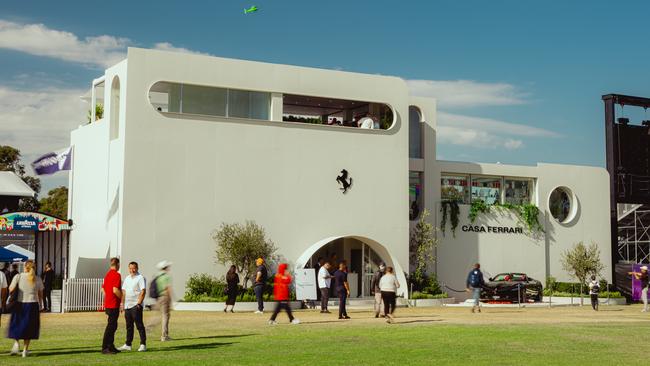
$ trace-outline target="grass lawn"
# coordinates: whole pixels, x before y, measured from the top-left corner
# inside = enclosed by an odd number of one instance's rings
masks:
[[[480,314],[471,314],[466,308],[397,309],[397,324],[388,325],[367,311],[351,311],[352,320],[338,321],[335,314],[323,315],[315,311],[300,311],[295,314],[304,322],[299,325],[290,325],[285,314],[279,316],[280,325],[268,326],[268,314],[261,316],[246,312],[232,314],[192,312],[173,312],[170,327],[171,342],[161,343],[158,328],[151,332],[146,353],[126,352],[116,355],[103,355],[99,352],[105,319],[102,313],[47,314],[42,317],[41,339],[34,342],[31,355],[26,359],[7,356],[13,341],[3,338],[0,342],[0,365],[115,365],[316,365],[461,365],[580,365],[587,364],[620,365],[647,363],[647,346],[650,342],[650,314],[639,312],[640,306],[603,307],[596,313],[586,306],[569,308],[486,309]],[[120,327],[116,336],[116,346],[122,346],[125,337],[124,322],[120,317]],[[2,331],[6,332],[8,316],[2,318]],[[137,330],[133,346],[139,346]],[[146,312],[145,321],[156,313]]]

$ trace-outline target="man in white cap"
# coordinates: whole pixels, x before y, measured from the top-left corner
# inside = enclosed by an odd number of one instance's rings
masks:
[[[172,285],[171,287],[172,280],[169,273],[172,262],[164,260],[155,265],[160,272],[154,279],[157,290],[158,297],[157,300],[156,308],[161,311],[161,318],[156,319],[148,324],[148,328],[152,328],[162,321],[162,328],[161,341],[170,341],[168,325],[169,326],[170,313],[172,297]]]
[[[642,290],[641,295],[641,299],[644,305],[642,312],[648,312],[648,288],[649,282],[648,271],[648,267],[644,265],[640,267],[641,272],[628,272],[629,275],[633,275],[636,279],[640,281]]]

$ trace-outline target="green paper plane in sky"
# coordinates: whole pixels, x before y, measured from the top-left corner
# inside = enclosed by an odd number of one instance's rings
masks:
[[[259,9],[254,5],[247,9],[244,9],[244,14],[247,14],[255,12],[259,10]]]

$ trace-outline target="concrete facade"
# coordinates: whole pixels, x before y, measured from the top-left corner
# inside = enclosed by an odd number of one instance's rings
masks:
[[[403,286],[398,292],[407,295],[404,273],[409,270],[409,171],[423,172],[422,205],[433,213],[432,222],[439,223],[440,172],[517,176],[537,179],[535,201],[544,213],[546,197],[556,184],[573,188],[580,201],[580,218],[568,226],[546,221],[547,236],[541,240],[520,236],[471,235],[458,230],[455,240],[450,233],[439,242],[437,272],[442,283],[460,287],[471,262],[482,261],[490,272],[520,270],[542,280],[549,274],[565,280],[556,260],[559,252],[574,242],[595,240],[603,247],[603,256],[609,256],[608,200],[595,204],[609,191],[604,169],[553,165],[530,167],[442,162],[436,161],[436,100],[410,96],[405,81],[398,78],[130,48],[126,60],[106,70],[103,80],[104,118],[79,128],[70,135],[75,154],[70,182],[70,215],[75,221],[71,250],[71,276],[94,277],[104,274],[107,257],[120,256],[125,262],[137,260],[144,274],[151,276],[155,263],[163,259],[173,261],[174,287],[182,289],[189,274],[203,272],[221,275],[224,269],[215,263],[215,246],[210,233],[222,224],[253,220],[266,229],[267,236],[277,245],[278,251],[293,267],[303,267],[322,246],[336,242],[343,251],[341,259],[351,260],[352,252],[361,242],[394,267]],[[271,94],[268,120],[191,115],[156,110],[148,98],[149,89],[159,81],[264,92]],[[352,128],[282,121],[282,94],[354,100],[387,104],[393,112],[394,124],[386,130]],[[409,109],[412,105],[421,112],[422,159],[409,159]],[[351,190],[343,195],[335,178],[345,168],[354,180]],[[499,218],[498,224],[514,224],[511,218]],[[467,216],[467,207],[461,207],[461,218]]]

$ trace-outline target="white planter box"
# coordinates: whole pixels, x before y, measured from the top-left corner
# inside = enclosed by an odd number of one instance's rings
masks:
[[[418,307],[439,307],[444,305],[445,304],[450,304],[455,302],[455,298],[444,298],[442,299],[421,299],[409,300],[413,306]]]

